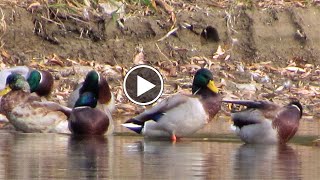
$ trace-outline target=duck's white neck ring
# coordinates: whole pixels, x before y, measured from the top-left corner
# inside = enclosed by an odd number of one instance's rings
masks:
[[[43,75],[41,71],[39,71],[40,75],[40,79],[39,84],[41,84],[43,80]]]
[[[199,92],[201,88],[200,88],[195,92],[192,94],[195,95]]]
[[[291,105],[296,108],[301,112],[301,109],[299,108],[300,107],[294,104]]]
[[[98,76],[98,80],[99,78],[98,82],[101,82],[101,78],[100,73],[97,72]]]

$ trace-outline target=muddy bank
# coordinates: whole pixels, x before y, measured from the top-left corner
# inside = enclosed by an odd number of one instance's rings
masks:
[[[85,23],[72,19],[61,19],[55,23],[45,18],[41,9],[36,11],[27,10],[27,6],[3,5],[2,7],[6,29],[2,38],[3,48],[13,57],[7,61],[11,64],[27,64],[32,59],[42,58],[56,53],[63,59],[73,59],[92,60],[102,63],[131,66],[133,58],[139,48],[143,47],[146,61],[152,63],[171,60],[180,63],[189,62],[191,57],[200,56],[211,58],[220,44],[231,56],[229,60],[249,62],[272,61],[279,65],[285,65],[287,61],[297,57],[308,63],[319,65],[320,45],[319,41],[320,27],[320,21],[317,20],[320,15],[320,11],[318,7],[300,8],[295,7],[260,9],[246,9],[242,7],[224,8],[207,7],[200,0],[198,8],[193,9],[176,6],[176,23],[177,31],[162,41],[158,41],[171,30],[172,23],[168,21],[168,13],[154,13],[147,15],[135,14],[124,18],[122,29],[112,17],[107,17],[102,21],[96,21]],[[131,13],[133,8],[127,5],[126,14]],[[195,6],[191,2],[190,7]]]

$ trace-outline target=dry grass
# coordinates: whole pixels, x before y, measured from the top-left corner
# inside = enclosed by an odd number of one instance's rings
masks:
[[[4,44],[3,40],[3,36],[5,35],[7,28],[6,22],[5,20],[5,16],[3,12],[2,8],[0,8],[0,48],[2,48]]]

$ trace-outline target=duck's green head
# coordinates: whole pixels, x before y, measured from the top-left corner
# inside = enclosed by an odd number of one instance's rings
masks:
[[[97,96],[98,96],[99,90],[99,86],[100,76],[98,72],[94,70],[90,71],[87,75],[85,79],[80,93],[87,92],[88,92],[88,91],[93,93]]]
[[[203,68],[199,70],[195,74],[192,87],[192,93],[195,94],[201,90],[208,89],[213,92],[216,93],[220,92],[219,91],[215,84],[213,80],[213,76],[210,70]]]
[[[2,96],[8,93],[12,90],[28,90],[29,88],[28,84],[25,79],[21,74],[15,73],[13,73],[9,75],[6,80],[6,88],[0,92],[1,97]]]
[[[40,72],[36,70],[32,70],[34,71],[31,71],[27,80],[28,83],[30,87],[30,91],[33,92],[35,92],[39,87],[42,77]]]
[[[13,90],[18,90],[25,89],[27,85],[25,78],[20,74],[16,73],[12,73],[14,74],[9,75],[6,80],[6,84]]]
[[[91,92],[86,92],[82,93],[76,102],[74,107],[79,107],[88,106],[92,108],[95,108],[97,104],[97,99],[93,93]]]

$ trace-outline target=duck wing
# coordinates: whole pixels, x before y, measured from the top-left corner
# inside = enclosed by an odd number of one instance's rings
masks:
[[[169,97],[160,102],[152,108],[145,111],[139,115],[127,121],[126,123],[130,123],[133,122],[137,123],[137,121],[144,122],[148,121],[149,120],[155,120],[155,121],[160,117],[167,111],[177,107],[182,104],[188,101],[189,96],[181,94],[177,94]]]
[[[268,101],[260,101],[244,100],[222,100],[222,102],[241,105],[248,107],[246,108],[263,108],[268,104],[270,104],[266,102]]]
[[[84,82],[80,83],[79,83],[74,90],[74,91],[71,92],[69,97],[68,100],[67,106],[70,108],[73,108],[75,104],[79,97],[80,89],[82,87],[83,83]]]
[[[240,128],[248,125],[260,123],[266,120],[273,120],[273,119],[276,115],[278,111],[279,106],[269,101],[262,101],[242,100],[223,100],[223,102],[228,103],[246,106],[248,108],[247,109],[240,111],[233,112],[231,116],[235,126],[239,127]]]
[[[244,126],[255,124],[257,124],[261,123],[266,120],[265,116],[263,114],[260,110],[254,109],[246,109],[246,110],[235,112],[231,114],[232,120],[234,122],[234,126],[241,128]]]
[[[72,108],[66,107],[62,105],[59,104],[59,103],[48,101],[33,101],[35,102],[31,102],[31,105],[35,108],[44,108],[50,111],[59,111],[66,115],[68,117],[69,117],[72,111]]]

